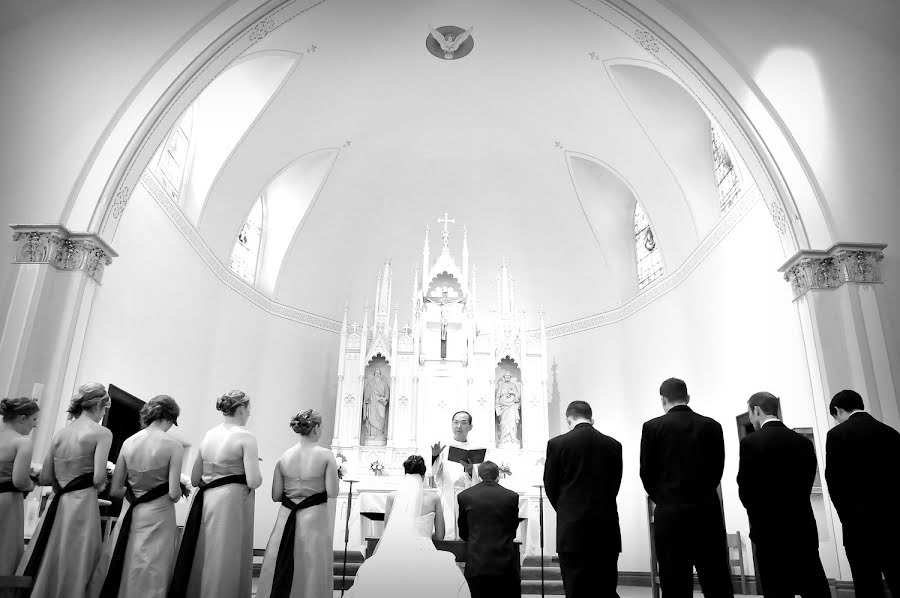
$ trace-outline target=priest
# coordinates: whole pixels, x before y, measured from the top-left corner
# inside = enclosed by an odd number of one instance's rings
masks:
[[[464,460],[460,463],[449,459],[449,447],[455,447],[471,451],[474,447],[468,441],[468,435],[472,428],[472,415],[466,411],[458,411],[453,416],[452,421],[453,439],[446,445],[437,442],[432,445],[432,461],[431,472],[436,486],[440,494],[446,529],[445,540],[458,540],[457,525],[458,513],[457,496],[459,492],[476,484],[481,481],[477,469],[470,460]]]

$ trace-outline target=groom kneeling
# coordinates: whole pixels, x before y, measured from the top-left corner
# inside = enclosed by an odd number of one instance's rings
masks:
[[[477,468],[482,482],[463,491],[458,495],[459,513],[458,525],[460,538],[467,541],[468,552],[464,573],[473,598],[509,598],[521,596],[520,569],[514,542],[518,526],[518,494],[497,484],[500,469],[492,461],[486,461]]]

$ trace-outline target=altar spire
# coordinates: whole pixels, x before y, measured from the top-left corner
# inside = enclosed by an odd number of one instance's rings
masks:
[[[463,226],[462,265],[462,284],[464,288],[468,288],[469,274],[469,253],[467,241],[467,227]]]
[[[430,256],[429,237],[430,227],[426,225],[425,230],[425,234],[423,250],[422,284],[422,289],[424,290],[428,288],[429,281],[428,279],[430,264]]]
[[[443,219],[440,218],[436,221],[440,224],[441,222],[444,226],[442,233],[442,253],[446,254],[449,253],[449,235],[448,224],[455,223],[455,219],[450,219],[448,214],[446,211]]]

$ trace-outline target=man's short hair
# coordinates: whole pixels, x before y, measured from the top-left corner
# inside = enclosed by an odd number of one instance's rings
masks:
[[[780,399],[771,393],[763,391],[752,394],[748,401],[748,409],[751,410],[755,407],[759,407],[762,412],[766,415],[778,417],[778,411],[780,403]]]
[[[568,406],[565,413],[566,417],[581,418],[590,420],[592,417],[592,408],[586,401],[573,401]]]
[[[468,420],[469,425],[472,425],[473,421],[472,415],[468,412],[464,410],[460,410],[460,411],[455,412],[452,417],[451,420],[455,419],[457,415],[462,414],[464,414],[468,416]]]
[[[830,403],[829,411],[832,416],[836,417],[838,408],[848,412],[864,409],[864,403],[860,394],[852,390],[846,389],[836,393]]]
[[[493,461],[485,461],[478,466],[478,473],[482,480],[489,481],[496,481],[499,477],[499,468]]]
[[[687,403],[690,398],[687,389],[686,384],[683,380],[676,378],[669,378],[662,383],[659,390],[660,396],[664,397],[669,403]]]

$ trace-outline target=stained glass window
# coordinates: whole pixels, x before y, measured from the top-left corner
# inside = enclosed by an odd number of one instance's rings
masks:
[[[193,105],[188,108],[172,130],[151,163],[151,167],[158,180],[172,199],[178,201],[181,188],[188,162],[193,119]]]
[[[256,278],[259,255],[262,237],[263,215],[263,207],[262,196],[256,200],[247,218],[240,229],[231,254],[230,267],[233,271],[250,284],[254,284]]]
[[[724,213],[734,202],[740,192],[740,182],[737,168],[726,147],[724,135],[717,125],[713,123],[710,130],[715,180],[720,200],[720,208]]]
[[[639,291],[642,291],[663,275],[663,270],[661,256],[656,239],[646,214],[641,204],[637,203],[635,208],[634,221],[634,229],[637,263],[638,283]]]

